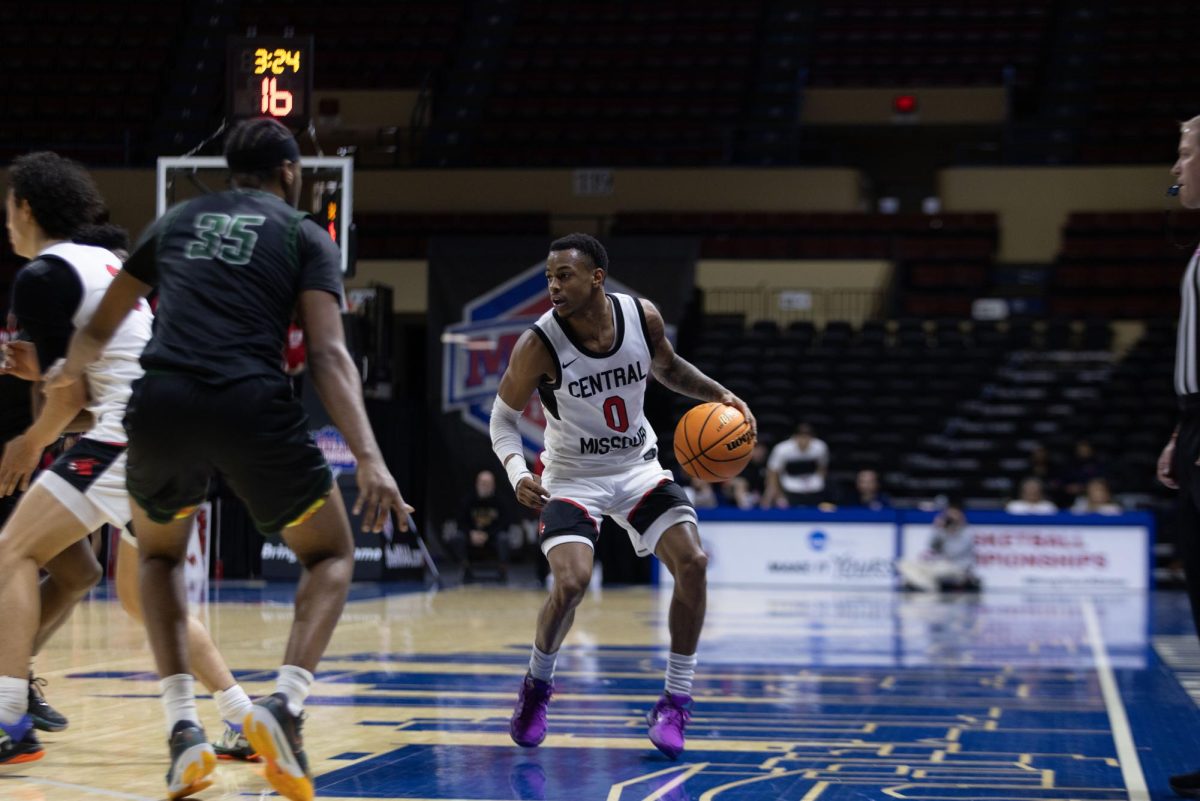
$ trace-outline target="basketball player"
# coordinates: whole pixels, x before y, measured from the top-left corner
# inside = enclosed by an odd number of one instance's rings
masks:
[[[11,628],[12,618],[29,609],[37,626],[31,646],[35,652],[65,618],[71,607],[98,579],[101,572],[85,536],[105,522],[125,529],[131,517],[124,482],[124,430],[121,423],[132,379],[142,374],[136,360],[150,335],[150,312],[143,307],[130,319],[88,375],[93,397],[87,402],[93,426],[35,481],[0,534],[0,565],[15,566],[16,576],[3,592],[26,593],[29,568],[44,564],[53,580],[60,568],[79,578],[59,582],[59,609],[41,605],[47,597],[45,581],[36,607],[22,596],[8,615],[0,641],[6,654],[27,651],[31,644],[22,639],[31,620],[21,619]],[[13,287],[13,315],[19,328],[31,341],[5,347],[5,372],[34,382],[41,378],[40,370],[64,353],[72,329],[90,317],[120,261],[107,249],[65,241],[68,230],[77,238],[87,232],[79,222],[97,193],[86,173],[77,165],[52,153],[33,153],[15,160],[10,173],[11,188],[7,201],[9,235],[16,253],[32,259],[18,274]],[[62,433],[65,424],[79,416],[85,397],[56,403],[52,393],[29,428],[8,442],[0,466],[0,496],[27,489],[44,449]],[[253,752],[240,734],[240,724],[250,707],[249,699],[230,673],[201,623],[191,620],[188,634],[225,720],[235,722],[217,748],[228,758],[250,758]],[[36,740],[10,736],[26,722],[45,729],[32,705],[19,717],[8,665],[17,663],[15,657],[0,661],[0,733],[0,762],[30,761],[41,756]],[[136,545],[126,529],[122,546],[124,569],[119,568],[118,593],[124,607],[138,619],[134,585],[127,575],[136,558]],[[66,728],[64,719],[51,731]]]
[[[129,440],[128,481],[141,560],[142,608],[160,676],[170,737],[172,792],[177,798],[207,786],[214,760],[198,720],[183,632],[186,610],[181,570],[194,509],[205,498],[211,470],[218,470],[243,501],[262,533],[281,533],[303,566],[289,642],[274,695],[256,701],[245,721],[248,740],[267,761],[267,779],[288,799],[312,799],[313,787],[301,741],[301,712],[317,665],[343,609],[353,568],[353,542],[346,511],[326,461],[308,433],[307,419],[284,374],[281,361],[288,321],[298,311],[308,348],[309,373],[329,413],[358,460],[356,511],[363,510],[364,527],[379,532],[391,513],[403,528],[410,512],[382,458],[365,411],[359,376],[345,347],[341,317],[340,253],[318,223],[296,209],[301,192],[300,151],[289,130],[270,118],[242,121],[227,136],[225,150],[234,189],[201,197],[172,208],[150,228],[107,291],[95,316],[73,337],[66,361],[47,376],[47,386],[56,391],[73,386],[154,286],[159,292],[154,335],[140,359],[147,374],[135,383],[125,420]]]
[[[575,233],[552,242],[545,267],[552,308],[519,338],[502,379],[491,417],[491,440],[521,503],[540,511],[539,537],[555,580],[538,618],[529,669],[520,690],[509,729],[515,743],[529,748],[543,742],[557,654],[590,581],[601,515],[608,515],[625,528],[639,556],[657,555],[676,580],[668,619],[671,643],[664,694],[648,715],[649,739],[672,760],[682,754],[692,703],[691,691],[696,662],[696,650],[705,614],[707,558],[700,546],[696,513],[686,495],[657,460],[656,436],[642,412],[646,385],[651,374],[670,389],[699,400],[724,402],[741,410],[754,430],[755,423],[745,403],[675,353],[657,308],[647,301],[604,291],[609,259],[603,246],[591,236]],[[546,411],[545,471],[540,479],[527,468],[517,421],[535,389]]]
[[[4,373],[37,383],[41,378],[41,364],[62,356],[74,322],[67,314],[73,308],[83,315],[80,278],[64,258],[72,252],[47,249],[19,275],[21,290],[14,304],[16,322],[34,339],[8,343]],[[188,646],[199,678],[213,696],[225,725],[223,735],[213,746],[219,758],[252,761],[258,760],[242,732],[242,722],[250,707],[250,699],[235,680],[200,619],[188,617]],[[44,566],[49,575],[41,583],[41,615],[32,650],[35,655],[65,620],[73,607],[99,579],[103,573],[86,539],[69,547]],[[116,578],[116,595],[124,610],[141,624],[142,620],[137,583],[137,543],[128,525],[130,517],[128,497],[121,485],[112,505],[119,508],[122,521]],[[98,257],[107,262],[103,271],[95,270],[92,307],[111,278],[107,263],[118,264],[128,256],[128,236],[120,226],[104,224],[83,226],[71,238],[77,244],[94,246],[87,251],[73,251]],[[36,444],[23,435],[13,440],[0,463],[0,493],[13,484],[27,482],[35,464]],[[58,732],[67,727],[67,719],[48,705],[32,677],[28,711],[36,729]],[[14,238],[35,243],[48,239],[37,226],[36,217],[26,219],[16,216]],[[59,170],[71,169],[68,162],[37,154],[47,167]],[[26,185],[26,192],[38,188],[27,176],[28,166],[22,166],[17,175]],[[123,399],[113,413],[119,420],[125,408]],[[88,419],[88,429],[95,420],[85,410],[79,417]],[[49,291],[37,288],[41,282],[53,286]],[[35,346],[42,344],[41,360]],[[48,172],[44,185],[54,173]]]
[[[1200,338],[1197,334],[1197,326],[1200,321],[1200,302],[1197,298],[1197,277],[1200,270],[1200,248],[1192,256],[1182,282],[1175,373],[1175,388],[1180,410],[1179,423],[1157,461],[1157,478],[1168,488],[1178,490],[1179,545],[1185,572],[1185,580],[1195,625],[1200,633]],[[1200,209],[1200,115],[1182,124],[1177,159],[1172,169],[1176,184],[1172,189],[1185,209]],[[1183,797],[1200,798],[1200,770],[1190,773],[1171,776],[1169,782],[1173,790]]]

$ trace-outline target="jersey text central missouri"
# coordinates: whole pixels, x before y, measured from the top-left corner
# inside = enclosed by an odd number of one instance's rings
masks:
[[[552,309],[536,321],[534,330],[553,357],[557,374],[538,388],[546,413],[546,450],[543,459],[547,469],[557,475],[618,473],[632,465],[655,459],[657,436],[644,416],[644,397],[653,357],[641,302],[624,294],[609,294],[608,299],[613,318],[614,342],[607,352],[599,353],[586,348]]]

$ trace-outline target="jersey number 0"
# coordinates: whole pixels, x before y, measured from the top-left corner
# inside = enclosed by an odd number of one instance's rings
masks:
[[[603,403],[603,408],[606,424],[612,429],[618,432],[625,432],[629,426],[629,421],[624,399],[620,396],[609,396]]]

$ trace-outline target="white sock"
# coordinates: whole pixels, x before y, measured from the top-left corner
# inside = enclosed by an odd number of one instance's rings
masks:
[[[10,726],[14,725],[26,714],[28,707],[29,678],[25,677],[0,676],[0,723]]]
[[[161,698],[166,716],[167,732],[169,737],[178,721],[191,721],[199,724],[199,718],[194,695],[194,677],[188,674],[176,674],[162,679],[160,683],[161,691]]]
[[[245,718],[250,712],[252,705],[248,696],[240,685],[236,683],[226,690],[216,691],[213,695],[218,707],[219,714],[226,723],[240,732]]]
[[[696,655],[682,655],[670,652],[668,658],[668,664],[666,674],[665,691],[677,695],[691,695],[694,676],[697,660]]]
[[[313,674],[301,667],[290,665],[283,665],[279,670],[275,692],[284,694],[288,700],[287,706],[292,715],[299,715],[303,709],[303,704],[309,693],[314,679]]]
[[[552,682],[557,658],[557,651],[549,654],[541,652],[535,644],[532,648],[529,670],[532,677],[541,681]]]

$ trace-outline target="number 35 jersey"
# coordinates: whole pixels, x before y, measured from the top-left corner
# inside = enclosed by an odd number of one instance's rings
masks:
[[[155,332],[143,355],[141,364],[148,370],[185,373],[207,383],[224,384],[256,377],[284,379],[282,364],[287,328],[303,291],[324,290],[341,299],[340,252],[318,222],[275,195],[257,190],[231,190],[203,196],[172,208],[150,227],[125,265],[126,272],[158,289]]]
[[[615,331],[613,346],[603,354],[587,349],[553,310],[542,315],[533,328],[553,357],[557,369],[553,380],[543,383],[538,390],[546,413],[545,452],[542,457],[548,472],[556,476],[613,474],[657,459],[657,438],[644,413],[644,397],[653,357],[643,307],[635,297],[611,293],[608,297]]]

